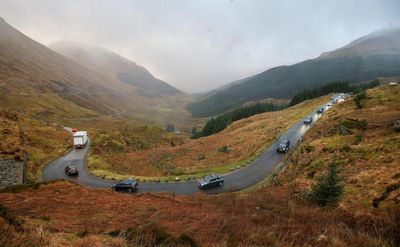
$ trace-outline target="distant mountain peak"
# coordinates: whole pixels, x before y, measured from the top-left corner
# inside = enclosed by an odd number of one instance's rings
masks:
[[[123,83],[136,87],[142,96],[153,98],[163,95],[173,95],[181,93],[180,91],[167,83],[155,77],[144,67],[116,53],[105,48],[88,44],[83,44],[67,41],[60,41],[50,45],[50,48],[79,63],[108,77],[111,77]]]
[[[381,29],[361,37],[338,49],[328,52],[323,53],[316,59],[321,59],[341,57],[346,57],[363,56],[377,54],[387,54],[400,53],[400,27],[393,27],[389,28]]]

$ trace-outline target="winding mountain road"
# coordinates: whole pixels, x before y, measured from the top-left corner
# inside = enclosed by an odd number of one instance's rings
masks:
[[[272,173],[275,167],[284,159],[285,155],[276,152],[278,142],[274,142],[269,148],[265,150],[263,154],[250,164],[242,168],[223,175],[224,179],[224,186],[206,190],[199,190],[197,181],[167,182],[143,182],[139,184],[137,193],[152,192],[169,192],[177,194],[189,195],[201,191],[210,194],[214,194],[223,192],[236,191],[247,188],[259,182]],[[58,179],[65,179],[73,181],[81,185],[97,188],[109,188],[115,181],[103,179],[90,175],[86,168],[85,161],[90,145],[90,141],[84,149],[73,149],[66,155],[49,163],[43,170],[43,180],[48,181]],[[304,134],[318,119],[321,115],[314,111],[307,115],[313,117],[313,122],[309,125],[305,125],[302,119],[295,124],[285,133],[279,139],[289,139],[293,148]],[[78,176],[74,177],[70,177],[66,175],[64,169],[68,165],[76,165],[80,172]],[[324,107],[325,111],[329,109],[327,103],[317,108]]]

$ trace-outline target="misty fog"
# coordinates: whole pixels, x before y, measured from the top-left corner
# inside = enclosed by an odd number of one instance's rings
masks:
[[[354,0],[325,1],[313,0],[308,1],[294,0],[277,1],[251,0],[189,1],[185,0],[107,1],[55,1],[51,0],[21,1],[1,0],[0,5],[0,14],[6,21],[34,39],[46,45],[63,40],[104,47],[120,54],[145,67],[157,77],[186,92],[197,92],[206,91],[275,66],[294,63],[317,56],[322,52],[338,48],[359,37],[378,29],[399,25],[400,0]]]

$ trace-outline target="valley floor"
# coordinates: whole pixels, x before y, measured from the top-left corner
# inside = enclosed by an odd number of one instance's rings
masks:
[[[144,132],[134,131],[129,131],[130,134],[121,135],[126,132],[120,128],[110,130],[106,133],[94,134],[92,146],[88,166],[92,174],[106,178],[114,178],[135,177],[148,180],[169,179],[192,177],[199,177],[207,173],[214,172],[225,173],[258,157],[261,152],[270,145],[293,124],[315,109],[319,105],[328,101],[328,97],[321,97],[281,111],[264,113],[249,118],[234,122],[221,132],[210,136],[194,140],[174,138],[159,134],[155,135],[147,131],[148,136],[144,137]]]

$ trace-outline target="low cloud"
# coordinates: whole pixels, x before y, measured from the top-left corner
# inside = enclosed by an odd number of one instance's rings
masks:
[[[122,55],[149,69],[155,76],[187,92],[207,91],[227,83],[282,64],[290,64],[318,56],[322,52],[340,47],[357,38],[378,29],[400,24],[399,10],[400,2],[396,0],[353,0],[324,1],[314,0],[305,1],[297,0],[271,1],[259,0],[209,0],[197,1],[181,0],[111,1],[75,0],[55,1],[51,0],[17,1],[2,0],[0,4],[0,16],[27,35],[44,44],[65,40],[105,47]]]

